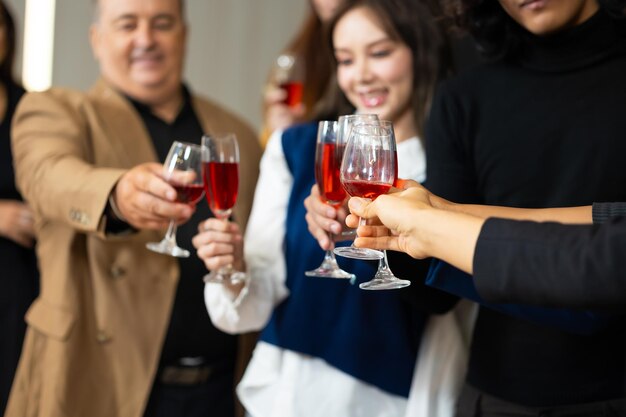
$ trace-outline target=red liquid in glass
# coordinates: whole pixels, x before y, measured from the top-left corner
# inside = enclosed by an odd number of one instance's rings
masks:
[[[177,193],[176,200],[177,202],[189,204],[193,204],[200,200],[204,191],[203,184],[189,184],[185,185],[173,184],[172,185],[175,189]]]
[[[323,155],[316,165],[316,181],[320,188],[321,196],[330,204],[335,206],[342,203],[346,196],[346,191],[342,186],[340,180],[340,168],[344,145],[338,148],[334,143],[326,143],[322,144],[318,144],[317,152]]]
[[[399,181],[398,174],[399,167],[398,166],[398,161],[397,152],[395,151],[393,151],[394,155],[395,165],[394,179],[393,186],[399,189],[404,181]]]
[[[214,214],[230,210],[235,204],[238,192],[238,163],[231,163],[210,162],[204,163],[203,170],[205,189],[209,206]]]
[[[303,82],[290,82],[280,83],[280,88],[284,89],[288,95],[284,101],[284,103],[290,107],[294,107],[298,105],[302,102],[303,94]]]
[[[387,193],[391,187],[391,184],[386,183],[372,182],[360,180],[346,180],[343,182],[343,186],[348,194],[352,196],[372,199],[373,200],[380,195]]]

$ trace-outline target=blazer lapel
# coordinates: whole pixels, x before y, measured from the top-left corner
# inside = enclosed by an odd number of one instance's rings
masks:
[[[130,102],[107,84],[104,80],[100,79],[89,92],[92,101],[103,129],[110,141],[111,145],[127,167],[150,161],[158,162],[158,158],[151,139],[146,128],[137,112]]]

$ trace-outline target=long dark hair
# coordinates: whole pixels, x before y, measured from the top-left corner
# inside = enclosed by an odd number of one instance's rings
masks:
[[[6,55],[4,59],[0,64],[0,80],[6,83],[15,83],[13,72],[13,68],[15,56],[16,36],[16,30],[14,21],[12,16],[4,2],[5,1],[0,1],[0,18],[4,23],[6,35]]]
[[[506,57],[516,52],[520,43],[525,30],[507,14],[498,1],[494,0],[444,0],[445,13],[453,19],[457,27],[469,33],[475,40],[481,52],[487,57],[495,59]],[[626,0],[598,0],[599,6],[613,16],[617,18],[623,18],[626,10]]]
[[[402,42],[410,48],[413,56],[413,80],[412,107],[414,111],[414,121],[419,136],[423,138],[424,127],[436,85],[439,81],[452,73],[452,64],[449,41],[435,1],[417,0],[352,0],[346,2],[338,11],[328,26],[327,41],[332,51],[332,34],[337,23],[347,12],[357,7],[366,7],[372,10],[382,24],[385,31],[392,39]],[[335,81],[333,87],[335,91],[330,92],[326,105],[320,112],[320,116],[331,117],[333,112],[337,114],[347,114],[355,111],[354,107],[339,89]],[[333,68],[336,72],[336,62],[333,58]]]

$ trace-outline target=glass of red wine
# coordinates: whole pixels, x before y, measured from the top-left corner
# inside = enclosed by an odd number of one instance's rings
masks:
[[[368,282],[362,283],[358,286],[362,289],[371,290],[378,290],[397,289],[409,286],[412,283],[408,280],[400,279],[393,274],[388,264],[387,255],[387,251],[383,250],[383,256],[379,261],[378,268],[374,278]],[[389,147],[393,153],[394,165],[393,185],[398,186],[398,162],[395,135],[392,123],[386,120],[380,120],[378,123],[379,128],[376,129],[382,134],[389,135]]]
[[[194,205],[201,199],[204,192],[202,172],[202,151],[200,145],[175,141],[171,147],[164,163],[163,172],[163,176],[169,184],[173,186],[177,193],[176,201],[182,203]],[[168,229],[164,238],[159,242],[151,242],[146,245],[148,249],[160,253],[183,258],[190,256],[190,252],[178,246],[176,240],[176,234],[177,226],[174,220],[171,220]]]
[[[378,116],[375,114],[352,114],[348,115],[343,115],[338,118],[337,137],[337,141],[344,144],[344,149],[350,135],[352,127],[359,124],[378,124],[379,120]],[[352,237],[356,236],[356,230],[349,230],[341,233],[342,236],[348,237]],[[341,160],[338,164],[340,169]]]
[[[396,164],[395,155],[390,149],[383,149],[384,141],[378,125],[378,121],[368,124],[354,124],[350,131],[340,170],[340,176],[341,184],[349,195],[372,199],[387,192],[391,187],[394,180],[393,173]],[[366,248],[357,248],[352,245],[347,247],[338,247],[333,250],[336,255],[350,258],[366,260],[379,260],[385,256],[382,251]],[[364,224],[364,220],[360,219],[360,224]]]
[[[345,147],[345,142],[339,142],[344,139],[337,135],[338,126],[338,122],[334,121],[320,121],[318,125],[315,164],[315,172],[316,182],[319,188],[322,201],[335,208],[341,207],[346,198],[346,193],[341,184],[340,180],[339,169]],[[304,272],[306,276],[317,277],[352,279],[354,278],[354,274],[342,270],[337,263],[334,253],[331,248],[326,250],[324,258],[321,265],[313,270]],[[333,242],[333,234],[328,231],[330,241]]]
[[[240,159],[237,139],[235,134],[229,132],[228,134],[215,136],[211,135],[204,135],[202,139],[202,171],[206,196],[209,206],[215,217],[227,223],[237,199],[239,182],[238,168]],[[230,264],[217,270],[212,271],[204,277],[204,282],[220,283],[229,282],[234,284],[241,282],[246,279],[246,273],[235,270]]]
[[[277,58],[274,70],[274,78],[277,85],[286,92],[286,97],[283,103],[290,107],[295,107],[302,103],[303,97],[303,71],[301,63],[298,60],[296,56],[290,53],[284,53]]]

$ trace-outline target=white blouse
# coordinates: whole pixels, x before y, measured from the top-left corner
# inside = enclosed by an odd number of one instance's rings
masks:
[[[393,395],[361,381],[329,365],[321,359],[285,349],[260,341],[242,380],[237,387],[238,396],[249,414],[254,417],[296,417],[337,416],[396,417],[400,416],[451,417],[466,361],[467,339],[457,324],[455,311],[429,320],[422,342],[409,399]],[[283,248],[287,207],[293,181],[282,150],[282,132],[278,131],[271,136],[263,156],[251,215],[245,237],[245,259],[251,280],[236,298],[223,286],[216,284],[205,284],[205,302],[214,325],[225,332],[236,333],[262,329],[266,325],[275,306],[290,294],[285,284],[286,270]],[[399,177],[421,181],[425,179],[425,155],[421,142],[415,137],[398,144]]]

